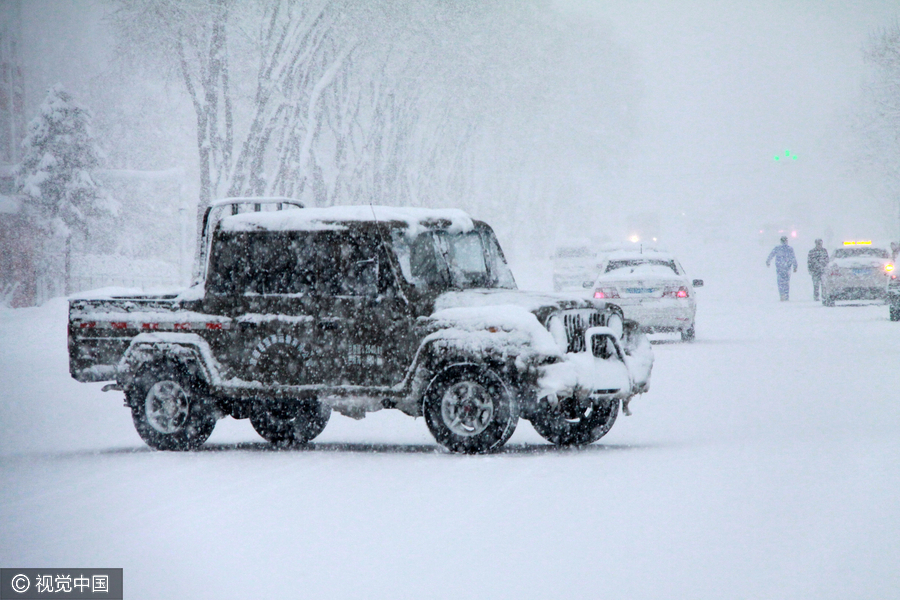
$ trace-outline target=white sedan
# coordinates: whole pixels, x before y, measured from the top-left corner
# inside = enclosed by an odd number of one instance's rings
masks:
[[[672,254],[651,250],[641,251],[616,251],[605,256],[600,266],[600,274],[594,283],[594,297],[621,305],[625,318],[637,321],[645,332],[680,332],[683,341],[692,341],[695,336],[695,323],[696,303],[693,288],[703,286],[703,280],[690,280],[679,263]]]
[[[836,300],[870,299],[880,300],[888,298],[888,286],[891,276],[894,272],[894,265],[887,249],[873,245],[867,242],[844,242],[843,246],[835,250],[823,276],[822,300],[825,306],[834,306]]]

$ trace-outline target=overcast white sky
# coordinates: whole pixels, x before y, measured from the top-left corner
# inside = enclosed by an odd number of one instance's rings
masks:
[[[803,0],[783,1],[659,0],[606,2],[587,0],[555,0],[555,8],[595,21],[603,35],[609,32],[632,53],[643,89],[638,118],[639,136],[624,152],[626,168],[605,179],[597,197],[615,197],[627,207],[617,227],[627,226],[629,213],[658,215],[665,234],[681,237],[712,229],[748,235],[767,222],[800,229],[802,238],[818,237],[830,226],[838,237],[897,235],[897,209],[886,215],[887,199],[875,197],[874,188],[854,174],[841,153],[844,116],[854,109],[865,72],[861,51],[870,33],[898,19],[900,4],[886,0]],[[74,0],[27,0],[24,20],[28,102],[38,102],[48,86],[59,80],[77,94],[105,64],[108,48],[100,3]],[[798,161],[776,163],[772,157],[789,149],[798,155]]]
[[[883,214],[864,183],[857,180],[836,146],[845,136],[843,115],[854,110],[865,71],[861,50],[872,32],[891,23],[900,13],[900,4],[890,1],[804,0],[712,1],[706,0],[599,2],[584,0],[558,0],[561,7],[611,22],[618,40],[634,52],[640,67],[644,89],[640,122],[641,136],[632,150],[632,168],[619,188],[623,196],[664,215],[694,210],[694,219],[715,218],[726,206],[725,219],[746,216],[748,230],[769,220],[811,230],[814,237],[830,226],[837,236],[880,235],[871,231]],[[775,163],[774,154],[788,150],[798,155],[797,162]]]

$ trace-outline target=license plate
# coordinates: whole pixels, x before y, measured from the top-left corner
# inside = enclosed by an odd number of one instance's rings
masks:
[[[649,294],[654,292],[657,290],[654,288],[626,288],[626,292],[630,294]]]
[[[866,268],[854,268],[852,271],[854,275],[859,276],[865,276],[869,274],[870,273],[870,269]]]

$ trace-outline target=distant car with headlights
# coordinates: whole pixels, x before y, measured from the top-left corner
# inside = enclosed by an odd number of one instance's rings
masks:
[[[624,250],[612,252],[604,256],[600,265],[600,274],[594,282],[594,298],[618,304],[627,318],[638,322],[641,329],[647,333],[666,332],[680,332],[683,341],[692,341],[695,336],[695,324],[696,304],[694,288],[703,287],[703,280],[690,280],[681,265],[673,255],[665,252],[643,249],[642,251]]]
[[[823,276],[823,305],[833,307],[836,301],[865,299],[884,300],[888,299],[888,284],[894,269],[890,253],[886,248],[874,245],[869,241],[857,242],[846,242],[835,250]]]
[[[584,291],[585,287],[590,287],[597,275],[597,251],[588,244],[578,245],[558,246],[551,258],[553,266],[553,287],[555,292],[566,291]]]
[[[888,288],[889,315],[891,321],[900,321],[900,281],[895,270],[891,272]]]

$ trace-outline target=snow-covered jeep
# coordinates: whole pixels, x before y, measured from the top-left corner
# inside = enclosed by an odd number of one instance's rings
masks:
[[[70,303],[69,340],[71,376],[80,381],[117,381],[103,389],[122,389],[139,435],[154,449],[196,449],[210,436],[218,417],[249,418],[257,433],[275,445],[293,445],[313,440],[324,428],[332,411],[360,419],[368,412],[391,408],[424,419],[437,442],[454,452],[479,453],[498,449],[510,438],[520,417],[528,419],[545,439],[560,445],[588,444],[602,437],[615,422],[620,404],[647,390],[653,359],[649,342],[615,305],[590,299],[519,291],[492,229],[461,211],[361,206],[242,213],[221,218],[206,243],[205,261],[198,284],[176,296],[118,296],[73,298]]]

